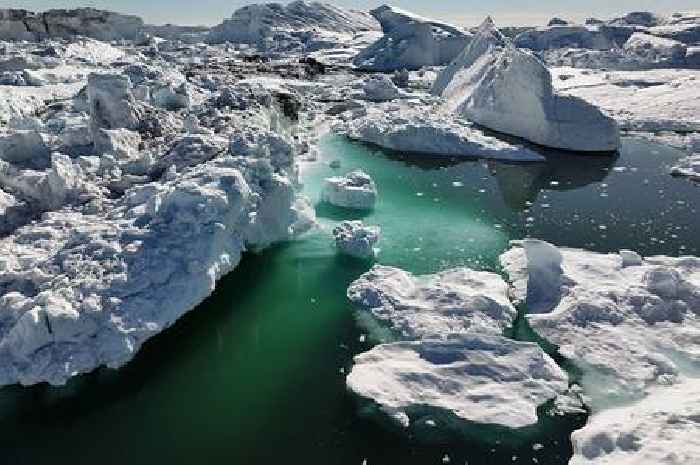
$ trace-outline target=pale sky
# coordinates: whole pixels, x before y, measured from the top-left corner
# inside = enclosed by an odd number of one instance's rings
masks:
[[[700,10],[700,0],[488,0],[439,0],[435,1],[417,0],[396,0],[389,3],[422,15],[465,26],[478,25],[487,14],[493,16],[498,25],[543,25],[554,16],[580,21],[591,16],[605,19],[633,11],[651,11],[664,14],[680,11]],[[22,8],[37,11],[53,8],[74,8],[80,6],[89,6],[142,16],[145,21],[153,24],[172,23],[186,25],[210,25],[220,23],[223,18],[230,17],[235,9],[243,5],[258,2],[241,0],[0,0],[0,8]],[[388,2],[369,0],[327,0],[327,2],[350,8],[369,9]]]

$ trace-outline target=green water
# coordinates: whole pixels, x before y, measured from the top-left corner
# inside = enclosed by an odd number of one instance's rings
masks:
[[[345,390],[344,377],[354,354],[368,349],[344,296],[347,285],[370,265],[336,256],[327,230],[339,219],[352,218],[350,213],[318,205],[323,229],[298,241],[247,258],[237,270],[221,282],[213,296],[170,329],[148,343],[132,363],[120,371],[102,370],[75,380],[66,387],[6,388],[0,391],[0,452],[3,464],[224,464],[361,464],[366,459],[368,465],[439,464],[446,453],[453,463],[486,464],[530,463],[565,465],[570,454],[569,433],[586,419],[580,417],[544,418],[538,430],[530,431],[526,441],[510,441],[512,435],[498,429],[483,430],[483,438],[435,438],[429,443],[384,429],[372,419],[358,414],[358,403]],[[379,261],[422,274],[464,264],[477,268],[497,270],[496,261],[509,240],[530,235],[564,245],[607,251],[630,248],[649,254],[698,254],[700,222],[696,209],[700,187],[687,180],[668,177],[666,168],[681,155],[677,151],[628,139],[618,157],[576,157],[552,152],[548,163],[522,166],[480,161],[425,160],[384,153],[334,136],[323,141],[323,161],[303,168],[306,191],[315,200],[323,177],[361,167],[375,178],[381,195],[376,210],[364,219],[383,228]],[[326,162],[337,159],[343,163],[339,170],[331,170]],[[543,450],[532,451],[532,442],[543,443]]]

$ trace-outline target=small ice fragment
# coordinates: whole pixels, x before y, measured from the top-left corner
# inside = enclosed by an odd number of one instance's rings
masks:
[[[558,186],[560,183],[557,181],[552,181],[548,184],[550,184],[550,186]]]
[[[455,187],[463,187],[464,185],[463,183],[459,181],[454,181],[456,182],[452,182],[452,186]]]
[[[450,457],[446,454],[445,454],[442,459],[442,463],[445,464],[451,463],[450,462]]]

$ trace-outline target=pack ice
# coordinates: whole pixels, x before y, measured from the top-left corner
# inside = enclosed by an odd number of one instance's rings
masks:
[[[615,151],[620,145],[618,124],[593,105],[579,98],[558,94],[554,90],[550,73],[538,58],[527,52],[515,48],[512,43],[497,30],[489,17],[480,27],[478,33],[467,48],[447,67],[440,73],[431,92],[444,98],[446,110],[496,131],[520,137],[543,146],[571,150],[593,152]]]
[[[355,357],[353,369],[347,378],[348,388],[353,392],[376,403],[383,412],[405,427],[410,426],[411,418],[435,411],[447,412],[459,419],[484,424],[496,424],[514,428],[531,425],[537,422],[537,407],[565,392],[568,386],[568,377],[537,344],[510,340],[500,335],[503,329],[511,325],[517,313],[509,301],[507,284],[497,274],[458,268],[433,275],[417,276],[396,268],[376,265],[348,287],[348,297],[360,310],[359,320],[374,332],[376,338],[387,341]]]
[[[581,385],[588,404],[594,411],[585,429],[572,435],[577,452],[571,463],[633,463],[637,464],[684,463],[697,451],[697,442],[684,443],[699,428],[692,413],[691,399],[697,399],[697,379],[700,373],[700,258],[642,257],[631,251],[622,251],[618,254],[603,254],[574,249],[559,248],[537,240],[518,241],[500,259],[511,280],[515,299],[525,303],[529,311],[528,322],[538,334],[558,347],[561,354],[572,360],[582,371]],[[683,442],[683,448],[668,447]]]

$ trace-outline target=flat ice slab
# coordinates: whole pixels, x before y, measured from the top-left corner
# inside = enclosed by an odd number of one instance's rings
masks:
[[[383,108],[369,110],[367,116],[349,120],[344,126],[347,136],[353,139],[373,144],[391,150],[441,156],[460,157],[474,157],[518,161],[544,161],[544,157],[534,151],[519,145],[515,145],[487,135],[466,121],[462,121],[440,114],[438,109],[426,105],[424,108],[412,108],[406,107],[388,110]]]
[[[496,424],[513,428],[528,426],[537,422],[537,407],[565,392],[568,385],[567,376],[537,344],[510,340],[500,336],[470,334],[445,340],[399,342],[381,345],[356,357],[353,369],[347,379],[349,389],[360,396],[371,399],[385,412],[406,426],[410,423],[409,415],[432,409],[447,411],[461,419],[482,424]]]
[[[445,338],[452,335],[475,331],[483,333],[498,334],[511,325],[517,313],[508,298],[508,286],[498,274],[476,271],[466,268],[458,268],[431,275],[417,276],[398,268],[376,265],[371,270],[352,283],[348,289],[348,297],[353,304],[369,313],[378,321],[389,328],[401,339]]]
[[[376,265],[348,287],[348,297],[359,309],[359,319],[380,339],[400,341],[382,344],[355,358],[355,365],[347,379],[347,385],[353,392],[378,404],[385,413],[405,427],[409,426],[411,413],[421,414],[434,409],[448,412],[463,420],[517,428],[537,423],[537,407],[567,391],[568,377],[537,344],[511,340],[501,336],[502,330],[512,324],[517,312],[508,299],[506,283],[497,274],[461,268],[445,271],[434,275],[416,276],[397,268]]]

